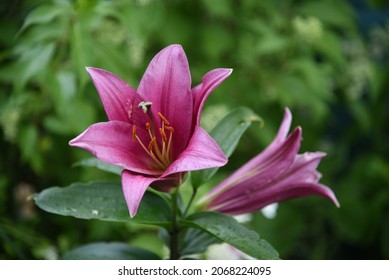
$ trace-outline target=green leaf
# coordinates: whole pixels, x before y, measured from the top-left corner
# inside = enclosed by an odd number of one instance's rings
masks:
[[[222,242],[221,241],[221,240],[213,235],[205,231],[201,230],[197,228],[188,228],[185,233],[182,241],[181,254],[184,255],[188,255],[202,253],[207,249],[209,245]]]
[[[251,110],[245,107],[241,107],[233,110],[227,115],[210,131],[210,135],[219,145],[223,152],[227,157],[231,156],[231,155],[236,148],[239,141],[244,132],[245,132],[252,122],[259,122],[262,126],[263,120]],[[197,186],[210,179],[216,172],[219,168],[209,169],[200,171],[193,174],[193,180]]]
[[[50,22],[60,15],[65,11],[62,6],[48,5],[41,5],[34,9],[27,17],[17,35],[18,36],[19,35],[26,29],[30,26],[36,24],[46,24]]]
[[[65,253],[62,257],[62,259],[69,260],[156,260],[161,259],[157,255],[150,251],[123,243],[116,242],[104,243],[100,242],[98,243],[94,243],[82,246]]]
[[[74,166],[97,167],[95,168],[97,168],[103,171],[104,171],[115,174],[120,175],[123,169],[122,167],[117,166],[106,163],[96,158],[89,158],[80,161],[74,164]]]
[[[352,32],[356,30],[356,17],[354,11],[348,3],[344,1],[328,0],[330,1],[307,1],[302,5],[298,8],[298,12],[304,14],[308,16],[315,16],[326,24],[329,24],[347,31]]]
[[[48,212],[66,216],[71,216],[82,219],[96,219],[108,221],[125,222],[132,221],[137,223],[157,225],[165,227],[170,227],[171,211],[170,206],[161,197],[154,193],[150,192],[146,192],[141,202],[137,215],[132,219],[130,218],[123,194],[121,184],[113,182],[92,182],[88,184],[75,183],[67,187],[53,187],[46,189],[39,193],[34,195],[33,198],[38,206],[42,209]]]
[[[257,259],[279,259],[279,256],[277,252],[268,242],[263,239],[261,239],[257,233],[248,229],[237,222],[234,218],[220,213],[212,212],[199,212],[201,213],[196,213],[190,216],[185,220],[180,221],[182,226],[191,227],[195,227],[207,232],[225,242],[233,246],[243,252]]]
[[[201,229],[196,228],[192,227],[184,228],[180,233],[180,255],[184,257],[188,255],[204,253],[210,245],[223,242],[222,240],[207,232]],[[170,236],[167,230],[162,228],[158,234],[159,239],[162,240],[166,247],[170,247]]]
[[[41,73],[48,70],[48,65],[53,56],[55,52],[55,43],[50,43],[48,44],[38,44],[35,46],[30,48],[21,54],[20,58],[14,63],[2,70],[9,73],[13,79],[14,83],[18,90],[22,89],[27,82],[34,77]]]

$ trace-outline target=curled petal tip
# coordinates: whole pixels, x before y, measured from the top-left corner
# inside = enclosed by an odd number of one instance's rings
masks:
[[[337,208],[340,208],[341,207],[340,204],[335,195],[334,194],[331,198],[331,199]]]
[[[71,146],[77,146],[78,139],[79,139],[81,135],[77,136],[76,138],[74,138],[67,143]]]

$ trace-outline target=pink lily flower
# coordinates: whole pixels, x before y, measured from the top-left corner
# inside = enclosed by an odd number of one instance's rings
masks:
[[[326,154],[322,152],[307,152],[303,154],[297,154],[299,149],[303,130],[299,127],[295,128],[292,133],[288,135],[292,119],[291,112],[286,107],[283,120],[277,135],[271,144],[262,152],[256,156],[223,181],[209,192],[205,196],[200,203],[208,203],[206,209],[212,211],[216,211],[234,215],[242,214],[252,212],[261,209],[270,204],[277,202],[309,195],[318,195],[323,196],[329,199],[339,208],[339,204],[332,190],[326,186],[319,183],[321,175],[316,169],[321,160]]]
[[[70,141],[70,145],[85,149],[104,162],[123,167],[123,171],[121,175],[123,191],[131,218],[136,215],[140,202],[149,185],[160,191],[167,191],[179,185],[187,171],[206,169],[226,165],[227,159],[216,142],[200,126],[200,116],[205,100],[213,90],[231,74],[232,69],[215,69],[207,73],[202,79],[202,83],[191,90],[191,77],[188,63],[185,53],[180,45],[170,45],[158,53],[151,61],[136,91],[115,75],[105,70],[94,68],[87,68],[99,94],[108,118],[108,122],[100,122],[92,125],[76,138]]]

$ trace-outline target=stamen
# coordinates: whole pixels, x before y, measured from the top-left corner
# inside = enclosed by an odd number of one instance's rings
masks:
[[[174,128],[169,126],[165,126],[165,130],[166,129],[172,133],[174,133]]]
[[[132,132],[132,141],[135,141],[136,137],[136,127],[137,126],[133,125]]]
[[[151,140],[148,146],[148,149],[151,153],[154,144],[156,140],[156,139],[155,135]]]
[[[132,139],[133,141],[137,140],[143,149],[149,157],[154,161],[155,167],[161,170],[166,170],[172,161],[172,136],[174,132],[174,128],[170,124],[168,120],[163,116],[161,112],[158,112],[158,116],[161,120],[160,126],[157,131],[157,128],[153,120],[153,117],[150,110],[149,110],[152,104],[151,102],[147,102],[141,101],[137,107],[142,108],[143,112],[147,114],[150,118],[149,122],[145,122],[145,127],[149,135],[150,139],[147,146],[141,140],[147,141],[146,139],[140,139],[137,133],[137,127],[133,124],[132,131]],[[161,138],[155,136],[158,130],[160,134]],[[169,132],[169,135],[166,134]]]
[[[163,116],[161,112],[158,112],[158,115],[164,123],[165,125],[169,125],[170,124],[168,120]]]
[[[159,128],[159,131],[163,139],[163,142],[167,142],[167,137],[163,129],[161,128]]]
[[[170,151],[171,147],[172,140],[172,136],[174,129],[170,134],[166,150],[169,151]],[[167,154],[168,160],[169,161],[173,160],[172,159],[172,154],[170,153]]]

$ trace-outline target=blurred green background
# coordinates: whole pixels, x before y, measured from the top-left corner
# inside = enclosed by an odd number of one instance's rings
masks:
[[[151,58],[162,48],[173,43],[180,43],[186,52],[191,68],[193,85],[199,84],[203,74],[214,68],[222,67],[233,68],[235,72],[211,96],[206,104],[203,116],[204,127],[208,129],[235,106],[248,106],[265,119],[265,127],[261,128],[254,124],[244,136],[228,165],[218,173],[215,183],[262,150],[273,139],[281,120],[284,106],[289,106],[293,115],[293,126],[301,125],[303,129],[302,151],[325,151],[328,155],[318,168],[324,174],[322,182],[333,189],[342,205],[339,210],[326,199],[311,197],[280,203],[275,219],[266,219],[261,212],[255,213],[249,226],[270,242],[284,259],[389,259],[389,6],[386,1],[292,0],[244,0],[181,1],[133,0],[68,0],[20,0],[0,3],[0,259],[44,259],[57,258],[64,252],[76,246],[95,241],[122,241],[148,248],[163,255],[162,243],[155,238],[156,229],[137,225],[80,220],[53,215],[40,210],[27,197],[53,185],[64,186],[76,181],[117,178],[92,168],[73,167],[73,163],[90,156],[87,152],[69,147],[68,142],[91,124],[106,119],[99,97],[85,70],[86,66],[100,67],[115,73],[136,88]]]

